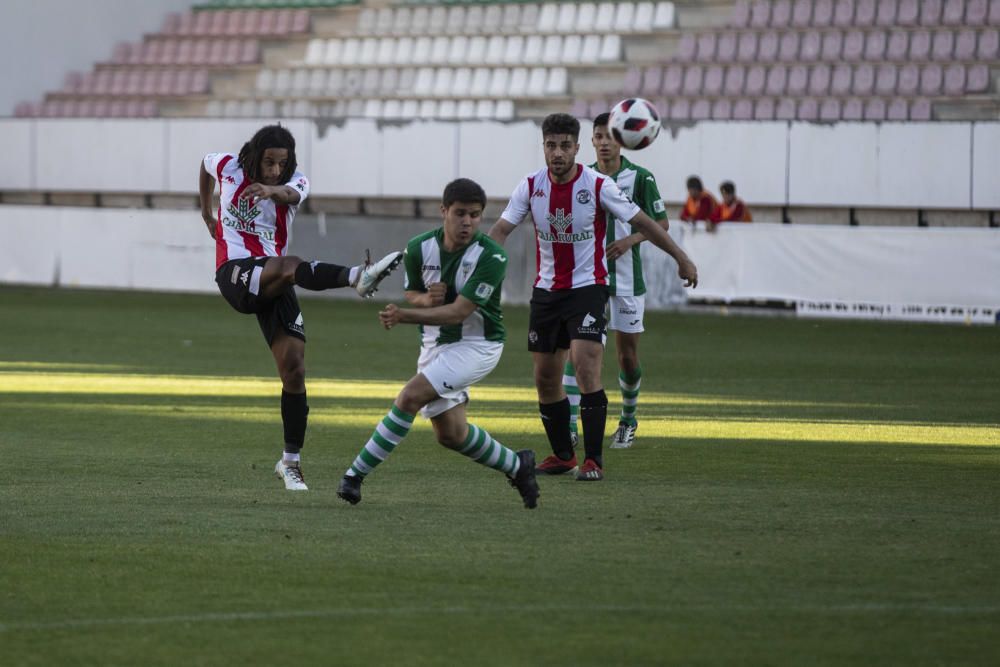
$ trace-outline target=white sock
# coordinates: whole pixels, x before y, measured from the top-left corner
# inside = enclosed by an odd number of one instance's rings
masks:
[[[284,452],[282,459],[285,464],[294,463],[298,464],[300,461],[300,453],[294,453]]]
[[[356,287],[362,267],[360,266],[353,266],[349,271],[349,284]]]

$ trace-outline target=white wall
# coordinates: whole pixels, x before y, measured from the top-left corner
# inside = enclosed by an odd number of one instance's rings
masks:
[[[0,80],[4,84],[0,89],[0,118],[12,115],[16,104],[22,101],[40,102],[44,93],[62,88],[65,74],[72,70],[89,71],[96,62],[110,59],[115,44],[120,41],[139,41],[143,34],[158,30],[169,12],[190,9],[193,0],[6,0],[3,4],[3,19],[0,23]]]
[[[655,173],[662,193],[669,201],[683,200],[686,176],[697,173],[713,192],[723,179],[734,180],[741,195],[752,205],[838,206],[960,209],[1000,207],[1000,123],[813,124],[797,123],[704,123],[663,135],[648,149],[625,154]],[[337,125],[300,120],[286,122],[296,137],[299,162],[317,195],[337,196],[438,197],[445,182],[460,175],[480,180],[491,198],[506,198],[522,177],[543,165],[539,125],[532,122],[511,123],[418,121],[403,124],[353,120]],[[193,193],[197,190],[197,163],[206,152],[236,151],[264,121],[196,119],[108,120],[33,119],[0,121],[0,140],[8,151],[0,170],[0,190],[17,190]],[[588,163],[594,160],[589,123],[583,123],[579,161]]]

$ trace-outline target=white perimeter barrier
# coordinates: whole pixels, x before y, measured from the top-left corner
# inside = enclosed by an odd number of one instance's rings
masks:
[[[947,228],[868,228],[770,224],[722,225],[715,234],[674,222],[670,230],[698,265],[701,284],[690,296],[727,302],[764,299],[795,302],[801,315],[994,323],[1000,310],[1000,231],[989,229]],[[173,291],[214,292],[214,245],[195,211],[104,209],[5,206],[0,224],[6,242],[0,246],[0,281],[7,283]],[[679,287],[673,260],[648,243],[642,246],[650,310],[683,303],[685,290]],[[386,245],[402,247],[412,230],[407,226],[385,224]],[[508,269],[534,275],[533,252]],[[511,302],[526,303],[527,293],[518,291]]]
[[[839,227],[764,223],[721,225],[715,234],[675,221],[670,229],[699,267],[700,284],[689,296],[725,302],[767,300],[795,302],[798,315],[809,316],[977,323],[995,324],[1000,313],[1000,232],[992,229],[950,228]],[[645,244],[642,249],[648,284],[673,284],[667,274],[676,273],[676,265],[668,256]],[[669,305],[675,292],[651,290],[646,302],[653,308]]]
[[[1000,209],[1000,123],[864,123],[710,122],[666,132],[647,150],[627,154],[656,175],[662,195],[669,201],[684,201],[686,177],[697,173],[712,192],[722,180],[733,180],[746,200],[757,205],[888,207],[942,209]],[[543,165],[541,130],[535,122],[500,123],[483,121],[386,123],[358,119],[339,124],[284,120],[297,139],[297,158],[316,196],[438,198],[446,182],[461,175],[479,181],[491,199],[505,199],[524,176]],[[195,193],[201,157],[210,152],[235,151],[267,120],[169,119],[116,120],[52,119],[0,119],[0,145],[5,146],[5,159],[0,162],[0,191]],[[582,122],[580,162],[594,161],[590,122]]]

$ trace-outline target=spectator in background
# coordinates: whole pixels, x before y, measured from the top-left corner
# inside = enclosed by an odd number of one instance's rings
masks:
[[[725,181],[720,184],[720,190],[722,202],[717,208],[709,224],[709,231],[714,231],[718,223],[725,222],[752,222],[752,216],[744,201],[736,196],[735,185],[730,181]]]
[[[712,195],[704,190],[701,179],[696,176],[692,176],[687,179],[686,184],[689,196],[680,214],[680,219],[687,222],[705,221],[711,224],[718,208],[718,204]]]

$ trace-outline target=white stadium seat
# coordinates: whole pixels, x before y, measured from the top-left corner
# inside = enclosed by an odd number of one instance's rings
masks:
[[[419,37],[415,39],[411,59],[412,64],[421,65],[429,63],[431,54],[432,44],[431,38],[427,37]]]
[[[344,86],[345,70],[338,68],[329,70],[329,72],[326,83],[326,96],[339,96],[342,92]]]
[[[362,116],[364,109],[364,102],[359,99],[351,99],[347,101],[346,114],[349,117],[356,118]]]
[[[387,37],[379,39],[376,57],[376,64],[381,65],[387,65],[395,63],[396,38]]]
[[[554,96],[559,96],[567,94],[568,90],[568,74],[566,69],[561,67],[550,68],[545,91],[547,95]]]
[[[378,10],[373,33],[377,35],[383,35],[390,34],[392,31],[394,19],[393,9],[388,7],[384,7]]]
[[[494,68],[492,72],[488,94],[491,97],[497,98],[506,96],[509,85],[509,70],[506,68]]]
[[[459,100],[456,107],[456,118],[464,120],[474,119],[476,110],[476,103],[472,100]]]
[[[360,94],[363,77],[363,70],[355,69],[350,69],[345,71],[341,90],[342,94],[350,97],[354,97]]]
[[[363,8],[359,14],[357,26],[357,33],[364,35],[372,33],[375,27],[377,15],[377,10],[370,8]]]
[[[472,70],[467,67],[461,67],[454,70],[450,94],[456,97],[464,97],[469,95],[471,87],[472,77]]]
[[[435,100],[424,99],[420,101],[417,116],[424,119],[434,119],[437,115],[437,104]]]
[[[361,89],[361,94],[365,96],[373,96],[378,94],[381,78],[379,69],[372,68],[370,69],[364,70],[362,78]]]
[[[498,120],[513,120],[515,115],[514,104],[512,100],[501,100],[496,103],[495,112],[495,118]]]
[[[675,9],[672,2],[662,1],[656,4],[656,8],[652,24],[654,29],[659,30],[670,29],[675,26]]]
[[[492,100],[479,100],[476,104],[476,109],[475,114],[476,118],[486,120],[494,118],[495,102]]]
[[[448,63],[454,65],[467,64],[467,56],[469,39],[465,36],[456,36],[451,39],[447,60]]]
[[[417,70],[415,80],[413,86],[413,94],[419,97],[427,97],[431,95],[433,91],[434,81],[434,69],[426,67],[422,67]]]
[[[449,120],[456,118],[456,104],[454,100],[443,100],[438,103],[437,111],[435,117],[440,119]]]
[[[399,70],[395,68],[386,68],[381,70],[381,75],[379,79],[378,94],[382,96],[390,96],[398,94],[399,84]]]
[[[562,63],[571,64],[579,61],[582,48],[582,39],[580,35],[568,35],[564,38],[560,62]]]
[[[653,30],[653,22],[655,11],[655,7],[653,2],[640,2],[636,4],[635,13],[632,23],[632,31],[637,32],[649,32]]]
[[[408,30],[409,34],[418,35],[426,33],[429,25],[429,20],[430,8],[425,6],[421,6],[413,9]]]
[[[323,57],[323,65],[335,65],[340,64],[341,57],[344,44],[342,39],[329,39],[326,43],[326,48]]]
[[[554,64],[558,62],[562,54],[562,37],[557,35],[546,35],[543,49],[542,62]]]
[[[603,2],[598,5],[594,26],[594,32],[603,33],[610,31],[614,27],[615,9],[615,4],[611,2]]]
[[[308,94],[311,96],[325,96],[327,88],[328,70],[319,68],[310,71],[308,85]]]
[[[402,104],[400,100],[386,100],[383,105],[382,112],[382,118],[393,119],[397,119],[402,117]]]
[[[493,30],[484,30],[484,8],[479,5],[472,5],[467,8],[466,12],[464,25],[461,32],[466,35],[470,35],[477,34],[481,32],[493,32]]]
[[[525,53],[524,46],[524,38],[519,35],[514,35],[506,38],[505,50],[503,58],[503,63],[509,65],[516,65],[524,62]]]
[[[403,95],[409,95],[413,94],[417,76],[417,71],[413,68],[405,68],[400,70],[397,86],[398,94]]]
[[[619,2],[615,16],[614,29],[617,32],[635,32],[635,27],[634,19],[635,15],[635,5],[631,2]]]
[[[395,35],[403,35],[409,33],[412,19],[412,11],[410,7],[397,7],[394,14],[391,32]]]
[[[576,25],[577,7],[574,3],[567,2],[560,5],[555,28],[557,32],[568,33],[574,31]]]
[[[275,74],[273,70],[267,68],[263,68],[258,73],[256,79],[256,90],[261,94],[271,94],[273,89]]]
[[[488,94],[491,75],[491,71],[487,68],[480,67],[473,71],[469,94],[473,97],[483,97]]]
[[[361,45],[360,40],[353,38],[344,40],[338,64],[345,65],[352,65],[357,64]]]
[[[543,34],[548,34],[558,31],[557,23],[559,11],[559,4],[553,2],[543,4],[539,12],[539,16],[534,30]]]
[[[303,62],[308,65],[319,65],[323,63],[326,46],[326,41],[322,39],[310,39],[307,45],[306,52],[304,56]]]
[[[277,117],[277,103],[273,100],[260,100],[256,109],[257,116],[263,118],[272,118]]]
[[[533,4],[522,6],[519,21],[519,31],[523,33],[534,33],[538,32],[538,21],[540,13],[539,5]]]
[[[621,36],[614,34],[609,35],[605,35],[602,39],[600,54],[600,62],[617,62],[621,60],[622,56],[622,49]]]
[[[438,36],[433,39],[430,56],[430,63],[439,65],[448,63],[448,58],[450,46],[450,37]]]
[[[576,22],[574,32],[586,34],[593,31],[596,14],[597,5],[592,2],[586,2],[579,5],[577,13]]]
[[[292,76],[291,72],[286,69],[275,70],[271,88],[267,92],[269,95],[280,96],[286,95],[290,91]]]
[[[601,39],[599,35],[592,34],[584,36],[579,57],[580,63],[597,63],[600,57]]]
[[[487,45],[487,41],[485,37],[481,36],[474,36],[469,39],[466,57],[466,61],[470,63],[479,64],[484,62]]]
[[[454,5],[449,8],[445,27],[445,31],[450,34],[461,34],[465,25],[465,15],[466,7],[459,5]]]
[[[425,33],[430,34],[440,34],[444,32],[447,19],[447,8],[439,5],[431,8],[427,28]]]
[[[526,68],[518,67],[512,70],[510,76],[507,94],[512,97],[523,97],[527,94],[528,72]]]
[[[483,31],[490,31],[499,30],[506,33],[513,33],[519,31],[521,8],[518,4],[509,3],[502,6],[502,11],[500,5],[491,5],[485,10]]]
[[[453,70],[449,68],[438,68],[435,73],[434,84],[432,94],[436,97],[447,97],[451,95],[453,76]]]
[[[485,64],[501,64],[503,61],[505,42],[505,37],[495,35],[488,38],[485,55],[483,61]]]
[[[527,88],[526,95],[530,97],[541,97],[545,95],[548,73],[546,69],[542,67],[535,67],[530,70]]]
[[[376,119],[382,117],[382,101],[377,99],[369,99],[365,101],[363,117]]]
[[[336,118],[342,118],[346,117],[347,113],[347,104],[346,100],[337,100],[331,107],[330,116]]]
[[[391,61],[392,63],[400,65],[410,65],[414,64],[414,42],[413,38],[408,37],[404,37],[396,40],[395,49]]]
[[[376,61],[378,52],[379,40],[375,38],[370,38],[362,40],[359,56],[358,54],[357,64],[368,66],[376,64]]]
[[[403,100],[400,111],[400,117],[410,119],[417,117],[419,113],[419,102],[416,100]]]

